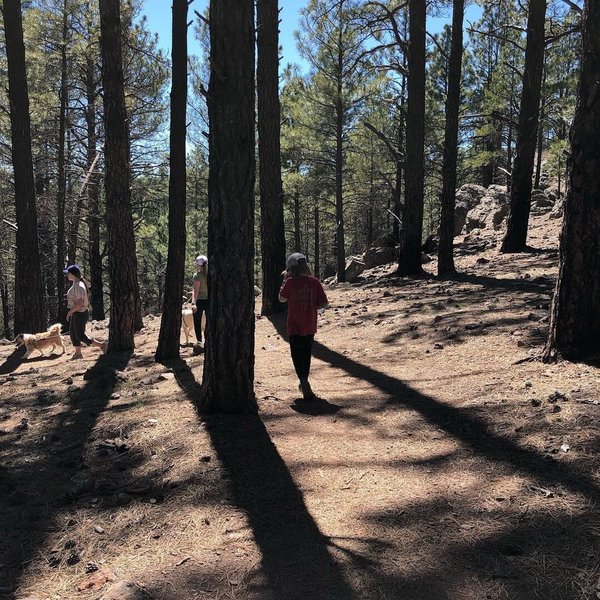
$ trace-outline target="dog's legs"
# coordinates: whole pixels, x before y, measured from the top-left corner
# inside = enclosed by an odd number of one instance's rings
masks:
[[[28,359],[31,355],[34,349],[35,348],[31,348],[30,350],[29,348],[24,356],[24,359]]]

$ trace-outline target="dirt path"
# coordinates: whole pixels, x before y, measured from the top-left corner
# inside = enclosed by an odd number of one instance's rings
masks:
[[[257,319],[256,384],[261,418],[198,417],[191,402],[201,377],[203,359],[184,349],[184,360],[166,367],[152,362],[159,319],[149,318],[134,355],[101,359],[90,349],[81,363],[55,357],[20,363],[9,348],[0,348],[0,588],[13,587],[3,598],[65,599],[100,598],[111,582],[96,590],[77,591],[95,567],[109,579],[135,581],[155,600],[232,598],[253,599],[583,599],[600,597],[600,560],[598,428],[600,421],[598,365],[559,364],[548,366],[532,359],[541,353],[556,262],[556,227],[535,219],[531,245],[545,250],[523,255],[499,256],[491,238],[469,240],[460,247],[459,269],[467,274],[450,281],[427,276],[417,280],[399,279],[382,267],[360,284],[328,289],[332,307],[321,320],[313,367],[313,387],[326,401],[312,405],[299,400],[281,320]],[[92,378],[84,379],[85,370],[98,364]]]

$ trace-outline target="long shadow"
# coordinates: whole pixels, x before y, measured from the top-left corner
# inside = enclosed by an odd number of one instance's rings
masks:
[[[0,375],[5,375],[9,374],[13,372],[24,362],[23,358],[26,352],[24,348],[17,348],[12,352],[0,366]]]
[[[400,405],[418,412],[432,424],[447,432],[481,455],[493,461],[505,463],[521,473],[536,477],[547,485],[561,485],[596,502],[600,500],[600,489],[594,479],[584,474],[574,474],[570,466],[565,465],[554,459],[524,448],[507,438],[497,435],[485,421],[476,417],[467,409],[453,407],[415,390],[400,380],[370,367],[357,362],[316,341],[313,346],[313,356],[329,364],[335,368],[343,370],[355,378],[369,382],[388,396],[387,405]],[[286,335],[284,322],[278,315],[269,319],[281,336]]]
[[[12,435],[4,436],[0,449],[12,457],[9,464],[28,455],[32,460],[19,462],[17,467],[0,467],[0,526],[4,535],[0,539],[0,561],[4,566],[13,588],[17,587],[24,568],[31,559],[41,553],[48,533],[60,529],[59,518],[77,498],[69,493],[73,485],[72,475],[88,473],[85,458],[88,438],[101,413],[106,407],[117,381],[116,371],[123,370],[129,361],[132,353],[122,353],[99,357],[92,369],[99,375],[85,383],[80,390],[69,395],[68,405],[49,425],[42,440],[29,435],[20,440]],[[47,419],[42,408],[35,409],[36,400],[32,399],[32,419]],[[52,555],[52,561],[68,560],[67,555]]]
[[[267,583],[256,580],[252,582],[253,591],[261,598],[271,597],[275,600],[317,598],[327,600],[354,598],[354,594],[328,549],[328,539],[320,530],[307,508],[303,496],[258,416],[202,416],[214,448],[225,471],[233,500],[236,506],[245,512],[257,545],[262,555],[262,569]],[[198,385],[185,361],[171,361],[177,381],[191,400],[197,399]]]
[[[554,287],[554,280],[549,278],[539,279],[522,279],[498,278],[485,275],[478,275],[473,273],[463,272],[450,276],[446,276],[439,279],[482,285],[488,290],[495,289],[493,290],[517,291],[541,294],[542,293],[548,294],[552,292]]]

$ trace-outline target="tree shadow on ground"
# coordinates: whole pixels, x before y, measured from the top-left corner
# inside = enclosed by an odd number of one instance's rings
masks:
[[[245,513],[261,555],[262,577],[250,582],[250,590],[261,598],[300,600],[313,597],[315,590],[319,588],[319,598],[324,600],[351,599],[354,594],[328,549],[328,539],[320,530],[307,508],[303,497],[259,417],[255,416],[200,415],[224,470],[235,505]],[[179,384],[190,400],[196,402],[199,386],[186,363],[182,360],[170,362]]]
[[[315,341],[313,345],[313,356],[337,369],[343,370],[354,378],[368,382],[388,396],[386,407],[395,406],[411,409],[422,415],[428,422],[445,431],[482,456],[494,461],[506,464],[525,475],[536,477],[546,485],[561,485],[595,502],[600,501],[600,488],[593,478],[583,473],[573,473],[569,467],[550,457],[544,457],[535,451],[520,446],[510,439],[497,435],[485,421],[477,417],[467,408],[458,408],[444,403],[413,389],[401,380],[358,362]],[[285,337],[285,322],[280,316],[269,318],[279,334]]]
[[[43,547],[48,533],[61,530],[66,525],[60,520],[77,497],[76,487],[89,481],[85,459],[88,438],[101,413],[106,407],[118,379],[116,373],[124,369],[130,360],[131,352],[100,356],[90,371],[95,370],[98,376],[88,380],[82,388],[68,395],[68,404],[60,413],[55,415],[43,437],[10,434],[3,437],[0,450],[7,459],[4,467],[0,468],[0,527],[4,534],[0,542],[0,562],[11,587],[16,588],[20,577],[26,566],[36,554],[45,552]],[[75,560],[77,548],[65,548],[61,552],[45,555],[50,565],[57,565],[64,561]],[[40,395],[36,394],[32,401],[34,418],[48,419],[47,406],[39,404]],[[13,466],[14,458],[18,454],[33,457],[26,462]],[[75,474],[83,474],[76,484],[72,479]],[[52,402],[60,402],[63,396],[57,396]]]

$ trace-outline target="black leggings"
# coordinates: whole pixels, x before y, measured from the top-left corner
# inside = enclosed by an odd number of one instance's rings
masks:
[[[193,316],[195,335],[198,342],[202,342],[202,330],[201,326],[203,313],[207,313],[208,299],[196,299],[196,305],[197,309]]]
[[[314,339],[314,334],[302,336],[300,335],[289,335],[289,339],[292,359],[299,380],[308,379],[311,363],[312,344]]]
[[[69,323],[69,331],[71,342],[74,347],[80,347],[82,342],[89,346],[93,343],[93,340],[88,337],[85,332],[86,325],[89,317],[89,313],[86,309],[84,312],[76,312],[72,314]]]

